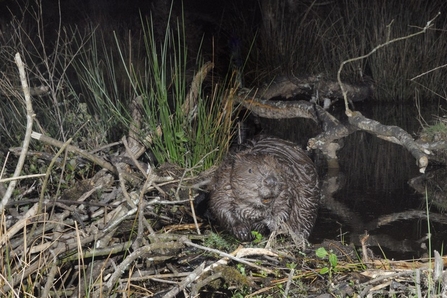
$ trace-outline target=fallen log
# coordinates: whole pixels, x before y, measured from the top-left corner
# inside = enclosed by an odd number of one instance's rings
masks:
[[[315,75],[306,77],[286,76],[288,77],[281,76],[272,81],[271,83],[258,89],[257,93],[261,99],[266,100],[278,97],[290,99],[300,95],[302,96],[323,98],[339,99],[343,99],[343,93],[338,82],[325,78],[321,75]],[[348,95],[348,99],[352,102],[357,102],[366,100],[372,97],[374,89],[373,81],[366,77],[364,81],[356,83],[345,83],[344,86]]]
[[[302,118],[312,119],[321,128],[322,132],[318,135],[308,141],[308,149],[320,149],[327,159],[329,168],[338,168],[338,164],[337,151],[341,148],[336,141],[347,136],[356,131],[365,131],[385,140],[401,145],[411,153],[415,158],[420,172],[423,173],[428,165],[428,156],[432,153],[422,144],[416,142],[412,136],[400,127],[384,125],[377,121],[364,117],[360,112],[352,111],[348,114],[349,123],[343,124],[336,118],[316,103],[309,102],[304,100],[290,101],[280,101],[269,99],[265,99],[265,94],[276,94],[277,88],[274,87],[275,92],[258,92],[242,90],[236,95],[235,101],[258,116],[271,119]]]

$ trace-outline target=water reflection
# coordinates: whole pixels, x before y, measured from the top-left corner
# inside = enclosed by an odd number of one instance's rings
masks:
[[[371,236],[369,242],[375,253],[379,255],[385,254],[389,258],[407,258],[418,257],[426,251],[424,247],[428,230],[427,221],[424,220],[426,207],[422,196],[409,186],[408,181],[420,175],[414,157],[401,146],[387,142],[365,132],[357,132],[342,140],[343,147],[338,153],[340,160],[340,171],[336,173],[325,173],[321,161],[315,156],[325,182],[325,196],[313,234],[310,239],[311,242],[320,242],[324,239],[337,239],[359,244],[359,236],[364,234],[366,229]],[[420,113],[426,120],[441,113],[438,103],[427,105],[419,112],[414,105],[404,105],[390,104],[382,105],[363,103],[355,107],[367,117],[376,120],[386,125],[397,125],[414,135],[421,129],[421,123],[417,120]],[[314,123],[305,119],[293,119],[277,120],[261,119],[263,133],[295,141],[304,147],[307,140],[319,132]],[[432,248],[442,252],[442,246],[447,237],[444,223],[437,222],[436,218],[439,214],[439,210],[431,206],[433,218],[430,225],[432,236]],[[340,119],[343,118],[343,109],[330,111]]]

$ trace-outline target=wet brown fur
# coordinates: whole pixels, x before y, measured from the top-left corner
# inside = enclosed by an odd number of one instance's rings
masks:
[[[265,233],[279,230],[283,224],[288,224],[294,233],[301,235],[307,239],[315,222],[319,198],[318,176],[314,164],[301,148],[290,142],[275,138],[265,138],[253,144],[251,148],[228,157],[222,164],[216,172],[210,193],[210,209],[220,224],[240,240],[245,241],[252,240],[251,230]]]

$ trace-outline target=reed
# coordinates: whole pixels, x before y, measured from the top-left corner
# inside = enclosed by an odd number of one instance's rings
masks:
[[[141,137],[140,141],[145,142],[149,130],[152,143],[147,143],[159,163],[171,162],[185,168],[193,168],[198,171],[210,167],[221,158],[228,148],[231,139],[235,112],[231,98],[235,89],[230,88],[237,82],[230,76],[212,84],[205,94],[203,87],[207,74],[212,71],[211,63],[204,63],[199,53],[196,57],[189,58],[185,32],[185,23],[181,20],[173,20],[169,17],[162,36],[155,30],[152,18],[142,18],[142,29],[140,34],[126,34],[126,38],[115,31],[114,50],[111,50],[107,38],[101,32],[93,33],[88,45],[88,51],[83,51],[74,63],[84,95],[92,99],[93,109],[102,121],[112,127],[129,127],[132,120],[129,110],[130,102],[137,97],[142,98],[143,119],[144,127],[138,133]],[[188,65],[191,60],[198,61],[192,71]],[[134,49],[143,49],[138,52]]]
[[[173,30],[168,26],[163,41],[157,46],[154,33],[152,20],[146,19],[143,34],[146,53],[145,65],[149,65],[144,76],[139,76],[129,70],[130,78],[140,95],[144,98],[146,119],[151,131],[156,131],[160,126],[163,134],[154,138],[153,151],[159,162],[172,162],[187,168],[192,168],[201,163],[200,169],[208,168],[225,153],[231,141],[234,112],[232,98],[233,89],[227,87],[235,83],[230,76],[225,83],[212,84],[210,93],[204,93],[202,86],[206,77],[212,66],[202,62],[200,56],[197,57],[198,65],[192,80],[188,82],[187,53],[187,46],[185,42],[185,27],[183,21],[178,21],[178,26]]]
[[[261,12],[263,24],[258,32],[257,42],[252,52],[248,69],[255,69],[255,65],[259,63],[263,66],[254,77],[263,82],[273,79],[272,75],[308,75],[321,74],[330,79],[335,77],[336,71],[342,61],[364,55],[379,44],[394,38],[410,34],[425,26],[426,22],[434,18],[438,12],[445,10],[447,4],[441,1],[422,2],[418,1],[403,2],[399,1],[364,1],[342,0],[330,5],[320,5],[300,3],[293,7],[285,2],[266,0],[262,2]],[[443,66],[412,81],[411,79],[425,72],[445,64],[443,51],[447,41],[447,21],[439,17],[435,23],[435,29],[430,30],[424,35],[393,44],[378,51],[368,58],[347,66],[342,73],[344,81],[363,81],[367,75],[374,80],[376,87],[375,99],[383,101],[407,101],[413,99],[415,92],[422,92],[423,97],[444,96],[445,87],[438,83],[446,80],[447,69]],[[253,34],[246,39],[251,40]]]

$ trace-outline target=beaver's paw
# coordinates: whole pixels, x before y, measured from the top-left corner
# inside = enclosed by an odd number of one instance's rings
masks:
[[[233,235],[239,240],[242,241],[252,241],[254,238],[251,232],[251,228],[245,225],[237,225],[232,228]]]

